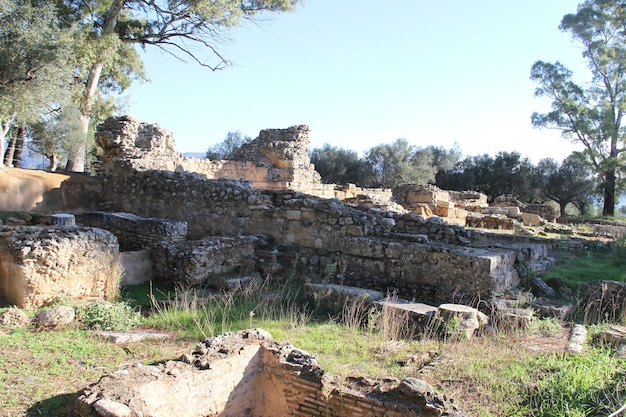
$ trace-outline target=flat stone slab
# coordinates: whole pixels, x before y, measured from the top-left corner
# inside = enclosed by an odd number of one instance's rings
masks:
[[[332,284],[315,284],[309,283],[305,285],[305,291],[330,295],[332,294],[352,300],[365,299],[368,303],[372,303],[375,301],[384,299],[386,295],[379,291],[368,289]]]
[[[380,300],[375,303],[383,308],[389,309],[407,317],[410,320],[416,323],[420,326],[426,326],[430,321],[436,315],[438,308],[433,306],[421,303],[410,302],[403,300]]]
[[[165,333],[149,332],[135,332],[113,331],[97,331],[96,334],[103,337],[108,338],[111,342],[115,344],[119,344],[137,342],[147,339],[158,339],[167,338],[171,336]]]

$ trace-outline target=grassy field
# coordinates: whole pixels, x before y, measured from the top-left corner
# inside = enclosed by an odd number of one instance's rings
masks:
[[[81,389],[128,362],[152,363],[177,358],[205,337],[252,327],[265,328],[278,340],[288,340],[300,348],[316,354],[325,371],[341,377],[359,375],[374,377],[415,377],[424,379],[455,400],[461,410],[469,416],[607,416],[626,402],[626,361],[617,359],[607,347],[587,346],[583,355],[565,355],[564,349],[569,333],[569,325],[546,319],[534,321],[529,329],[506,334],[486,332],[469,340],[457,337],[448,329],[434,328],[408,338],[414,330],[398,324],[391,313],[368,309],[361,303],[346,305],[342,311],[324,312],[314,306],[304,304],[298,286],[287,284],[280,287],[265,284],[252,290],[213,297],[192,290],[156,289],[144,285],[122,291],[123,303],[78,309],[79,321],[71,328],[40,333],[31,328],[12,330],[0,327],[0,412],[1,416],[63,416]],[[617,250],[579,258],[561,259],[562,265],[552,271],[573,288],[586,280],[613,277],[624,281],[621,251]],[[172,335],[168,339],[116,345],[94,335],[90,328],[132,328],[159,329]],[[137,313],[140,308],[151,313],[140,318]],[[606,267],[607,275],[585,272],[602,270]],[[600,326],[590,326],[591,334]]]

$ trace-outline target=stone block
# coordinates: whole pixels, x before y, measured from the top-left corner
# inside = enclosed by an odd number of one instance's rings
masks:
[[[148,218],[139,218],[137,221],[137,228],[136,230],[138,235],[158,236],[165,240],[184,240],[187,234],[187,222],[181,221],[176,221],[164,219]]]
[[[107,212],[97,211],[99,212],[86,212],[82,214],[82,223],[86,226],[103,228],[107,229],[110,225],[111,213]]]
[[[537,214],[529,213],[524,212],[523,214],[522,212],[522,221],[525,226],[529,226],[533,227],[536,226],[540,226],[542,223],[542,218],[538,215]]]
[[[301,220],[302,216],[302,212],[299,210],[287,210],[286,212],[286,216],[287,220],[293,221],[297,221]]]
[[[436,315],[438,308],[427,304],[413,302],[409,302],[405,300],[391,299],[376,301],[376,304],[380,306],[383,310],[383,315],[386,309],[391,313],[395,320],[402,320],[406,321],[410,324],[416,325],[418,330],[426,328],[431,321]]]
[[[306,297],[316,305],[321,306],[331,311],[341,311],[346,303],[361,303],[368,305],[385,298],[385,294],[379,291],[347,286],[332,284],[319,284],[307,283],[304,288]]]
[[[0,233],[0,295],[12,304],[25,308],[32,308],[44,305],[54,299],[61,297],[76,299],[113,297],[117,294],[121,272],[121,264],[117,239],[109,232],[101,229],[82,227],[47,229],[49,228],[35,226],[14,228]]]

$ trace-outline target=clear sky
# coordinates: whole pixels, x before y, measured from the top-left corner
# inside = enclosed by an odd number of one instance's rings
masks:
[[[578,0],[444,0],[436,1],[414,0],[308,0],[294,12],[273,15],[258,25],[247,24],[231,33],[232,42],[221,49],[234,65],[216,73],[190,62],[185,64],[153,49],[143,55],[150,83],[134,85],[126,92],[130,99],[129,113],[141,121],[158,124],[174,132],[177,150],[181,152],[204,152],[211,145],[222,141],[228,132],[238,130],[254,138],[262,129],[307,124],[311,129],[311,147],[321,147],[324,143],[361,152],[373,146],[403,138],[420,147],[432,145],[450,148],[456,141],[465,155],[517,151],[536,162],[545,156],[561,160],[576,148],[560,138],[559,131],[533,129],[530,122],[532,111],[549,111],[549,101],[534,97],[535,84],[529,80],[530,69],[535,60],[560,61],[586,79],[586,67],[579,47],[558,26],[563,15],[577,11]]]

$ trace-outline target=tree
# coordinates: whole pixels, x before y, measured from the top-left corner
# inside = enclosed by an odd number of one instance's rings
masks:
[[[43,155],[50,161],[49,170],[55,172],[64,155],[70,154],[72,149],[82,145],[82,139],[80,113],[79,109],[70,102],[57,111],[53,112],[45,117],[39,122],[31,125],[31,140],[28,145],[33,151]]]
[[[467,157],[458,163],[449,172],[440,174],[437,183],[440,188],[461,191],[469,190],[478,191],[486,194],[490,203],[494,202],[499,197],[504,196],[528,202],[536,200],[539,195],[539,184],[536,169],[528,158],[523,157],[517,152],[499,152],[494,158],[487,154]]]
[[[316,171],[320,174],[323,182],[329,184],[345,184],[352,183],[360,186],[364,186],[370,182],[372,174],[368,163],[359,157],[355,151],[345,149],[332,146],[329,144],[324,144],[323,148],[316,148],[311,151],[311,161],[315,166]]]
[[[42,108],[50,102],[58,100],[65,92],[63,87],[71,73],[66,66],[70,54],[71,40],[68,31],[58,29],[54,5],[44,4],[35,7],[26,2],[15,1],[0,4],[0,155],[4,155],[4,145],[5,137],[14,123],[23,124],[36,120]],[[0,159],[0,168],[5,164]]]
[[[572,81],[573,72],[558,62],[552,63],[536,61],[531,70],[531,79],[540,84],[535,91],[536,96],[552,99],[552,111],[542,114],[535,112],[531,117],[533,126],[540,128],[553,128],[561,130],[563,137],[583,145],[582,155],[592,171],[602,179],[603,199],[603,216],[613,216],[614,212],[618,180],[624,172],[624,129],[622,125],[623,112],[626,107],[626,3],[620,0],[587,0],[579,6],[576,13],[564,16],[559,27],[562,31],[570,33],[583,47],[583,56],[587,61],[591,74],[591,83],[585,88]]]
[[[595,191],[595,183],[591,176],[591,172],[585,163],[580,154],[574,153],[564,160],[559,165],[554,159],[550,158],[543,159],[537,164],[537,169],[542,179],[542,184],[541,188],[543,195],[559,204],[560,208],[561,216],[565,215],[565,209],[568,203],[575,203],[579,208],[586,202],[591,201],[591,197]]]
[[[539,195],[539,185],[535,167],[527,157],[522,158],[521,154],[517,152],[499,152],[494,159],[491,171],[491,178],[487,188],[483,191],[491,195],[493,199],[502,196],[512,197],[521,201],[528,202],[534,202]]]
[[[81,51],[76,62],[80,72],[80,87],[77,91],[82,115],[82,134],[86,137],[99,93],[106,93],[106,89],[123,90],[135,78],[143,78],[143,67],[133,45],[154,46],[181,60],[189,59],[212,70],[220,69],[230,63],[219,53],[218,46],[227,40],[225,32],[247,20],[252,20],[262,12],[276,12],[293,10],[300,0],[252,0],[246,1],[224,0],[220,1],[206,0],[185,0],[170,2],[155,0],[93,0],[89,1],[63,0],[61,12],[68,24],[79,24],[81,28]],[[68,170],[84,171],[85,145],[69,156]],[[108,74],[108,81],[102,77]]]
[[[391,188],[403,183],[419,183],[426,184],[435,180],[436,168],[434,164],[432,152],[428,149],[417,149],[409,144],[406,139],[401,138],[390,144],[382,144],[374,147],[367,151],[365,158],[370,165],[373,173],[374,179],[372,185],[387,188]]]
[[[223,141],[208,148],[206,155],[206,159],[217,160],[225,160],[232,159],[234,155],[234,152],[244,144],[253,141],[251,137],[242,135],[241,131],[238,130],[234,132],[228,132],[224,140]]]
[[[438,184],[441,178],[454,169],[461,159],[462,155],[459,145],[455,143],[452,149],[446,149],[442,147],[428,146],[427,149],[432,153],[433,159],[433,163],[436,168],[437,172],[435,176],[435,183]]]

